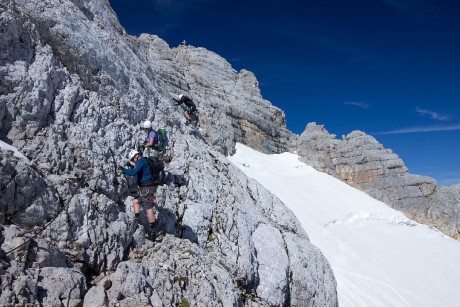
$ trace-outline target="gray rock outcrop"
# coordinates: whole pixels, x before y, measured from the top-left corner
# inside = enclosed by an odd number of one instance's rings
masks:
[[[302,161],[322,171],[334,176],[380,200],[396,209],[401,211],[411,218],[421,223],[431,225],[453,238],[460,239],[460,195],[457,188],[441,188],[436,186],[436,181],[429,177],[410,174],[403,161],[389,149],[385,149],[375,138],[360,131],[353,131],[341,140],[336,139],[334,135],[329,134],[323,126],[310,123],[297,141],[297,149]]]
[[[436,187],[435,192],[425,200],[426,206],[425,204],[426,211],[419,214],[418,219],[423,223],[434,226],[444,233],[456,239],[460,240],[460,184],[447,187]]]
[[[9,153],[5,153],[0,163],[2,171],[0,175],[0,183],[2,187],[0,194],[1,198],[0,207],[0,220],[4,223],[11,223],[22,228],[29,228],[40,224],[45,220],[49,220],[59,212],[60,205],[58,199],[56,191],[46,183],[42,176],[32,168],[13,156]]]
[[[317,248],[313,246],[293,214],[273,195],[230,164],[222,153],[232,153],[234,142],[240,141],[267,152],[278,152],[287,149],[290,133],[285,129],[283,112],[261,98],[255,77],[247,71],[236,73],[225,60],[206,50],[189,46],[171,50],[163,41],[151,36],[129,37],[119,24],[107,1],[5,0],[0,5],[0,25],[2,29],[0,49],[0,138],[17,147],[30,161],[15,158],[8,152],[1,151],[0,228],[0,305],[89,306],[173,306],[181,303],[193,306],[279,306],[286,305],[337,306],[336,283],[328,262]],[[156,127],[165,127],[170,135],[168,182],[157,190],[159,213],[156,229],[166,232],[164,238],[154,241],[147,240],[144,233],[145,215],[141,215],[141,224],[135,224],[128,187],[118,168],[129,149],[135,147],[144,136],[138,124],[146,118],[152,119]],[[203,133],[184,126],[182,113],[171,101],[171,95],[186,90],[196,100],[199,110]]]
[[[340,144],[340,140],[337,140],[335,135],[329,133],[323,126],[313,123],[309,123],[303,133],[296,139],[296,151],[300,156],[300,160],[308,165],[309,165],[320,171],[333,176],[337,176],[334,163],[333,163],[331,155]]]

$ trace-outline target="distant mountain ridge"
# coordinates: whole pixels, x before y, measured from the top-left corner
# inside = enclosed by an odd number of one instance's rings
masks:
[[[415,221],[435,227],[447,235],[460,240],[460,185],[449,187],[437,187],[434,179],[426,176],[412,175],[399,157],[389,149],[385,149],[375,138],[360,131],[353,131],[341,140],[328,133],[324,127],[311,122],[297,140],[297,151],[302,161],[321,171],[340,179],[379,200],[402,212],[407,216]]]

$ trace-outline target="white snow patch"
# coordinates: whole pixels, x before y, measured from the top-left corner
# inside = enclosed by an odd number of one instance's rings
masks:
[[[343,306],[459,306],[460,298],[460,242],[445,236],[425,225],[419,224],[381,202],[331,176],[319,172],[299,161],[297,155],[289,153],[273,155],[263,154],[237,143],[235,155],[228,158],[231,162],[242,170],[247,176],[256,180],[281,199],[295,214],[308,234],[312,243],[319,247],[330,263],[337,281],[339,304]]]
[[[28,161],[28,159],[21,153],[20,153],[18,149],[13,146],[10,145],[2,141],[0,141],[0,151],[6,150],[4,151],[9,151],[13,152],[14,156],[24,159]]]

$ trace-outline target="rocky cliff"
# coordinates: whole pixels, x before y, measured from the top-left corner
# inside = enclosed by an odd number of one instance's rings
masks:
[[[284,112],[262,98],[256,77],[248,70],[235,71],[227,61],[218,55],[203,48],[195,48],[191,46],[182,46],[172,49],[162,40],[156,36],[143,34],[140,38],[133,42],[140,54],[151,67],[172,95],[176,93],[184,93],[192,97],[199,110],[202,133],[208,142],[227,155],[234,153],[235,142],[239,142],[266,153],[279,153],[289,150],[290,143],[295,136],[286,127]]]
[[[310,244],[307,235],[291,212],[273,195],[230,164],[224,154],[232,153],[234,142],[239,141],[265,152],[285,151],[293,135],[285,129],[284,113],[261,98],[255,77],[248,71],[235,72],[224,59],[204,49],[187,46],[171,49],[159,37],[144,35],[139,38],[128,36],[118,22],[107,1],[73,0],[5,0],[0,3],[0,138],[21,150],[29,160],[13,157],[9,152],[1,151],[0,235],[0,304],[4,306],[20,305],[67,306],[174,306],[179,304],[195,306],[337,306],[335,279],[327,261],[318,249]],[[158,189],[159,217],[156,228],[167,233],[163,238],[153,242],[144,237],[145,216],[141,215],[141,226],[134,222],[130,194],[125,180],[118,169],[129,149],[135,147],[143,136],[138,123],[147,118],[169,131],[170,141],[167,183]],[[180,92],[192,95],[199,108],[201,132],[185,126],[182,113],[172,102],[171,97]]]
[[[421,223],[431,225],[453,238],[460,239],[460,195],[459,191],[460,185],[452,187],[437,187],[434,179],[424,176],[412,175],[399,157],[389,149],[385,149],[375,138],[360,131],[353,131],[341,140],[336,139],[335,135],[330,135],[323,126],[310,123],[302,134],[297,140],[297,149],[302,161],[320,170],[338,178],[401,211],[411,218]]]

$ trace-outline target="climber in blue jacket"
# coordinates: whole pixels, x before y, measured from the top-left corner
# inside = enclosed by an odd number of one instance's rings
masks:
[[[140,210],[140,204],[145,206],[146,213],[150,226],[149,235],[155,235],[154,230],[154,226],[156,218],[153,209],[157,207],[155,201],[156,197],[155,195],[158,186],[153,182],[153,176],[146,158],[145,158],[136,150],[131,150],[128,156],[130,161],[135,165],[133,169],[121,168],[124,174],[131,176],[137,176],[137,183],[139,187],[139,194],[134,199],[132,203],[136,221],[139,222]]]

